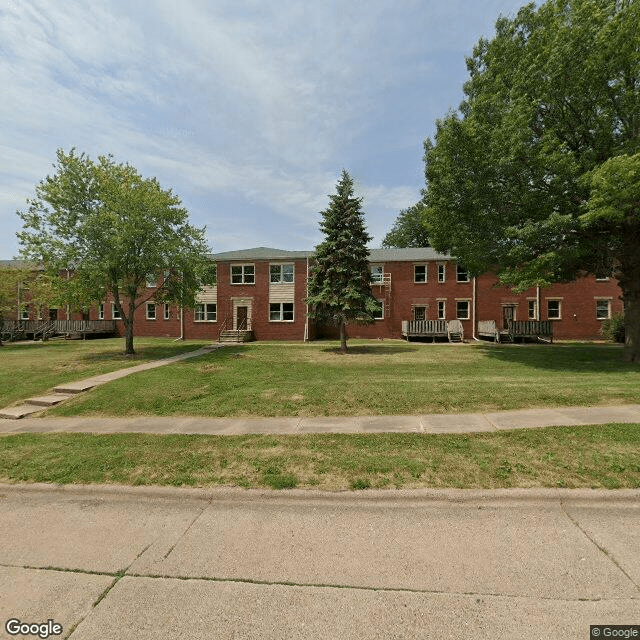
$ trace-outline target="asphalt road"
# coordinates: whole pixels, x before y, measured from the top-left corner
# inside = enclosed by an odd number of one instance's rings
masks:
[[[40,485],[0,485],[0,617],[2,638],[35,638],[39,636],[10,635],[4,626],[8,619],[62,626],[62,634],[49,637],[78,640],[179,639],[390,639],[394,638],[535,639],[588,639],[590,624],[640,624],[640,490],[611,492],[574,490],[410,491],[324,493],[94,487],[56,487]]]

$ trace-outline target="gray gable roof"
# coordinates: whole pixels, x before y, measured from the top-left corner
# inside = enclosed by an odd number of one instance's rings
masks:
[[[266,247],[257,247],[255,248],[223,252],[209,255],[212,260],[217,261],[268,260],[291,260],[299,258],[309,258],[314,256],[315,251],[291,251]],[[427,248],[387,249],[370,249],[369,260],[372,262],[417,261],[440,260],[451,260],[451,255],[438,253],[428,246]]]

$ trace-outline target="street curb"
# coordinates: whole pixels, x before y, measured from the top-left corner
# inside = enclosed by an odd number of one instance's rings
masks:
[[[277,490],[271,489],[245,489],[237,487],[195,488],[178,488],[162,486],[94,485],[35,483],[0,483],[0,499],[5,498],[5,493],[19,494],[58,493],[65,497],[90,494],[96,496],[126,498],[172,499],[213,502],[221,501],[238,502],[264,502],[327,501],[335,503],[359,502],[439,503],[490,503],[547,501],[561,503],[565,501],[587,503],[606,501],[606,505],[629,504],[640,507],[640,489],[582,489],[551,488],[473,489],[434,488],[418,489],[380,489],[327,491],[294,489]]]

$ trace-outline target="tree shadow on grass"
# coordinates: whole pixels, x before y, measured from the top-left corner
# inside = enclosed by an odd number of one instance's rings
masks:
[[[352,346],[348,346],[347,355],[375,355],[379,356],[390,355],[400,353],[405,353],[418,350],[418,348],[413,347],[390,345],[356,345]],[[324,353],[328,353],[341,354],[340,347],[329,347],[321,350]]]
[[[556,344],[529,343],[515,344],[498,344],[488,343],[478,346],[486,357],[504,363],[512,363],[552,371],[564,371],[568,373],[607,373],[636,372],[640,374],[640,366],[636,363],[627,363],[622,361],[623,348],[619,345],[607,344],[590,344],[578,343]]]

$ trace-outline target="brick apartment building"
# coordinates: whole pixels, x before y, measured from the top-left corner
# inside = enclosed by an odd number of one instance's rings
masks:
[[[349,325],[348,332],[351,338],[401,338],[403,333],[403,322],[434,320],[459,320],[463,326],[465,339],[476,337],[479,321],[493,321],[499,329],[506,328],[508,320],[547,320],[553,323],[553,337],[571,339],[599,339],[601,322],[622,310],[619,287],[614,279],[600,279],[590,276],[565,284],[557,284],[545,289],[532,289],[519,294],[497,284],[497,279],[488,273],[473,279],[451,256],[436,253],[431,247],[405,249],[375,249],[370,252],[371,285],[373,294],[380,302],[379,318],[371,325]],[[139,336],[166,336],[217,340],[222,331],[246,331],[246,337],[258,340],[311,340],[318,337],[333,337],[337,335],[332,327],[317,326],[308,316],[306,303],[308,274],[313,261],[313,252],[259,248],[213,254],[210,258],[217,264],[217,284],[201,291],[195,310],[154,303],[153,292],[163,275],[158,273],[158,282],[151,278],[148,283],[149,301],[137,309],[134,332]],[[116,332],[123,334],[124,328],[111,301],[107,301],[84,316],[91,320],[116,320]],[[23,319],[36,318],[28,307],[21,312]],[[61,308],[56,317],[61,320],[69,319]]]

